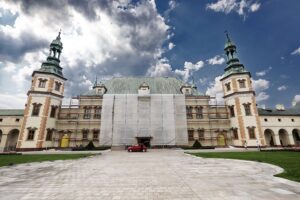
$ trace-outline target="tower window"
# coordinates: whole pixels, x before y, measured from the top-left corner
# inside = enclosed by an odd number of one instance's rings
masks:
[[[88,134],[89,130],[85,129],[83,130],[82,131],[82,138],[83,140],[87,140],[88,138]]]
[[[197,108],[196,106],[196,118],[198,119],[203,118],[203,107],[202,106],[198,106]]]
[[[39,79],[39,82],[38,87],[41,88],[45,88],[47,80],[48,79]]]
[[[55,89],[56,91],[60,91],[60,90],[62,83],[58,82],[55,82]]]
[[[248,127],[248,132],[250,140],[251,139],[256,139],[255,132],[255,127]]]
[[[52,129],[47,129],[46,140],[47,141],[52,141],[53,131]]]
[[[250,116],[251,114],[251,104],[249,103],[245,104],[242,105],[244,105],[245,113],[246,116]]]
[[[35,130],[33,129],[29,129],[28,131],[28,135],[27,140],[34,140]]]
[[[84,114],[83,118],[86,119],[90,119],[91,117],[91,108],[89,107],[85,107],[84,110]]]
[[[225,86],[226,86],[226,90],[229,91],[231,90],[231,84],[230,83],[226,83]]]
[[[32,117],[33,116],[39,116],[40,108],[42,104],[33,103]]]
[[[56,112],[58,107],[56,106],[51,106],[51,110],[50,115],[51,118],[55,118],[56,116]]]
[[[187,106],[186,108],[187,116],[188,119],[192,119],[193,118],[192,111],[193,108],[191,106]]]
[[[95,111],[94,115],[94,119],[101,119],[101,115],[102,107],[101,106],[99,107],[95,107],[94,113]]]
[[[98,129],[94,129],[96,130],[93,130],[93,140],[98,140],[99,139],[99,135],[100,131]]]
[[[230,116],[231,117],[235,117],[235,115],[234,106],[232,105],[233,106],[229,106]]]
[[[239,87],[242,88],[246,88],[245,79],[241,79],[243,80],[238,80],[239,84]]]
[[[236,141],[237,140],[239,139],[238,134],[238,130],[239,129],[235,128],[233,130],[233,137]]]
[[[194,141],[194,130],[188,130],[188,141]]]

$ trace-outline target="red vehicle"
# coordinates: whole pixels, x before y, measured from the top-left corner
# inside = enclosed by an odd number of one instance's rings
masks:
[[[128,152],[146,152],[147,151],[147,147],[143,144],[139,144],[131,146],[130,146],[127,148]]]

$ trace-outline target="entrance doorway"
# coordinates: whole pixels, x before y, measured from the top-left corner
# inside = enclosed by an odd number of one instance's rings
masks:
[[[138,144],[143,144],[147,147],[150,147],[150,143],[151,137],[137,137],[137,140]]]

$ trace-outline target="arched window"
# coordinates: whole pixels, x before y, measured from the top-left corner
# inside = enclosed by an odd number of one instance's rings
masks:
[[[250,116],[251,114],[251,104],[249,103],[244,103],[243,105],[245,110],[245,114],[246,116]]]
[[[234,105],[230,105],[232,106],[227,106],[229,107],[230,117],[235,117]]]
[[[42,104],[38,103],[33,103],[32,106],[33,104],[32,115],[33,116],[39,116],[40,108]]]
[[[188,106],[186,107],[187,117],[188,119],[192,119],[193,117],[192,110],[194,109],[190,106]]]
[[[198,119],[203,118],[203,107],[201,106],[197,106],[196,109],[196,118]]]

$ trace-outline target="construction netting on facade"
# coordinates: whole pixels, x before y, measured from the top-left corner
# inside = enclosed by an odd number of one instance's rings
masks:
[[[188,143],[187,138],[187,127],[185,107],[185,100],[184,95],[162,94],[141,95],[135,94],[108,94],[103,96],[101,129],[100,134],[100,145],[111,145],[115,146],[130,145],[137,143],[137,138],[150,138],[150,142],[152,146],[159,145],[185,145]]]

